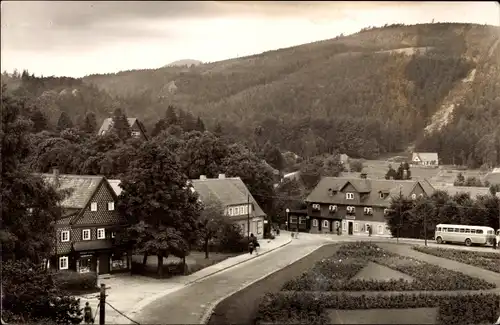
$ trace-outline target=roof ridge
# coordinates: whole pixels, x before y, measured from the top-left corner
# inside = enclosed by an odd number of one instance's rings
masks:
[[[82,178],[103,178],[106,176],[100,175],[87,175],[69,174],[60,174],[57,176],[61,177],[65,177]],[[40,175],[45,176],[49,176],[53,177],[56,176],[52,173],[37,173]]]

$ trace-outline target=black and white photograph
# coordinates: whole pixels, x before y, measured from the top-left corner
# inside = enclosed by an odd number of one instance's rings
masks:
[[[199,324],[203,325],[360,324],[500,325],[500,2],[494,1],[39,1],[1,1],[1,93],[0,164],[1,324],[96,325]]]

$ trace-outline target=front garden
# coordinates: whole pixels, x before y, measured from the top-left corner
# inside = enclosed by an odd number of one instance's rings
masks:
[[[416,246],[412,248],[417,251],[435,256],[452,260],[462,263],[467,264],[488,270],[493,272],[500,273],[500,253],[496,252],[484,252],[468,251],[453,249],[449,249],[429,247]]]
[[[417,323],[440,324],[493,324],[498,317],[500,298],[496,293],[481,290],[495,289],[495,285],[480,279],[411,258],[395,254],[370,243],[351,243],[340,246],[333,256],[319,260],[312,268],[284,284],[280,292],[267,294],[260,304],[256,322],[262,324],[287,323],[326,324],[331,323],[382,323],[413,324]]]

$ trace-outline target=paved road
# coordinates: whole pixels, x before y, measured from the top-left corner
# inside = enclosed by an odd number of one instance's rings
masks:
[[[291,244],[275,251],[205,279],[158,299],[148,305],[136,314],[128,315],[133,319],[142,324],[160,323],[165,324],[191,324],[200,323],[207,312],[223,298],[240,290],[249,284],[271,273],[287,266],[325,244],[337,242],[346,242],[362,240],[371,240],[382,245],[389,242],[393,243],[396,240],[373,237],[317,235],[309,234],[300,234],[298,239],[294,239]],[[411,245],[423,245],[423,242],[401,240],[402,245],[385,245],[392,250],[396,250],[404,255],[423,258],[430,263],[453,269],[461,269],[463,264],[417,252],[411,249]],[[500,282],[498,274],[477,268],[473,272],[477,276],[496,283]],[[482,251],[486,248],[474,247],[466,250]],[[468,272],[464,270],[466,274],[471,272],[471,266],[467,266]],[[456,248],[465,248],[458,245]]]
[[[193,324],[200,323],[207,311],[221,299],[228,295],[238,291],[247,285],[265,276],[274,271],[280,270],[300,258],[307,255],[325,243],[332,243],[328,239],[310,236],[302,236],[301,238],[280,249],[210,277],[200,282],[193,284],[159,299],[145,307],[139,314],[131,315],[131,318],[142,324],[160,323],[165,324]]]

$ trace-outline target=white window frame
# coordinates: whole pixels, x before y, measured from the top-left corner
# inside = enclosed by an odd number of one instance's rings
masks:
[[[412,199],[415,200],[417,199],[417,194],[413,193],[411,196]]]
[[[233,208],[231,207],[229,207],[228,210],[229,215],[232,216],[233,216]]]
[[[248,206],[249,212],[247,212],[251,214],[252,212],[252,206],[250,203]]]
[[[385,198],[384,193],[380,192],[379,194],[379,198],[382,199],[384,199]]]
[[[327,220],[323,220],[322,225],[323,228],[329,228],[329,221]]]
[[[355,213],[355,207],[353,206],[349,206],[346,208],[347,212],[351,213]]]
[[[367,215],[372,215],[373,213],[373,208],[369,207],[365,207],[364,210],[364,214]]]
[[[293,224],[297,224],[298,220],[297,216],[292,216],[294,215],[290,216],[290,218],[289,222],[292,224],[293,222]]]
[[[346,194],[346,199],[349,200],[353,200],[354,198],[354,193],[348,192]]]
[[[312,209],[318,211],[316,210],[320,210],[320,204],[312,204]]]
[[[359,231],[359,227],[357,222],[355,223],[354,224],[354,232],[358,232]]]
[[[114,211],[115,209],[115,202],[111,201],[107,203],[107,205],[108,211]]]
[[[90,210],[93,212],[96,212],[98,208],[97,203],[98,202],[92,202],[90,206]]]
[[[378,228],[378,234],[382,235],[384,232],[384,227],[382,225],[378,225],[377,230]]]
[[[98,228],[97,231],[97,239],[105,239],[106,237],[106,233],[105,228]],[[102,231],[102,236],[100,236],[100,234]]]
[[[330,205],[329,207],[329,211],[334,212],[337,210],[337,205]]]
[[[69,242],[70,240],[70,231],[68,230],[63,230],[62,232],[61,230],[60,237],[60,241],[63,242]],[[64,234],[67,234],[67,238],[65,241],[64,238]]]
[[[301,224],[306,224],[306,219],[307,221],[306,217],[299,217],[298,223]]]
[[[59,257],[59,265],[58,265],[60,270],[67,270],[69,267],[69,260],[67,256],[62,256],[64,257]],[[62,262],[64,262],[63,264],[65,265],[61,266]]]
[[[388,207],[387,209],[386,207],[384,210],[384,215],[387,215],[389,211]]]
[[[142,134],[138,131],[131,131],[131,135],[134,137],[138,137]]]
[[[91,229],[83,229],[82,232],[82,240],[91,240]],[[88,234],[88,238],[86,238],[85,234]]]
[[[318,227],[318,220],[317,219],[313,219],[312,222],[312,226],[314,227]]]
[[[116,234],[115,232],[111,232],[111,238],[115,238]]]
[[[246,205],[244,206],[243,207],[243,214],[248,214],[248,206]]]
[[[342,229],[343,231],[347,231],[347,221],[342,221]]]

